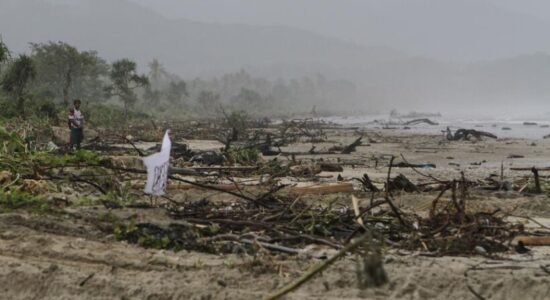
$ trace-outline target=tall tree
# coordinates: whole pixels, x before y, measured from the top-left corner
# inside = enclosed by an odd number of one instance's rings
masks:
[[[0,39],[0,76],[1,74],[1,70],[3,63],[4,63],[9,59],[10,55],[9,49],[8,48],[1,38]]]
[[[36,68],[31,58],[26,55],[20,55],[9,67],[2,81],[2,89],[16,101],[17,101],[17,108],[22,117],[25,115],[24,103],[27,90],[30,83],[36,76]]]
[[[197,99],[198,106],[202,113],[208,115],[215,115],[215,109],[217,109],[220,105],[220,95],[214,93],[210,91],[201,91]]]
[[[241,88],[239,94],[232,99],[233,104],[237,106],[237,107],[241,109],[254,110],[258,110],[262,107],[264,100],[261,95],[257,92],[253,90],[245,88]]]
[[[106,91],[109,96],[116,96],[123,102],[126,116],[128,112],[129,107],[137,102],[137,96],[135,92],[136,88],[147,86],[149,83],[147,76],[137,74],[137,64],[129,59],[121,59],[113,63],[111,68],[110,77],[112,84],[106,88]]]
[[[62,97],[63,104],[68,106],[71,96],[80,98],[97,97],[102,95],[102,82],[101,77],[107,75],[108,67],[105,61],[99,57],[95,51],[80,51],[71,45],[61,42],[47,42],[49,43],[31,44],[32,53],[32,57],[36,64],[38,74],[36,84],[39,90],[58,97]]]
[[[175,104],[182,103],[185,96],[188,96],[186,81],[180,80],[178,81],[171,81],[166,92],[166,98],[170,103]]]

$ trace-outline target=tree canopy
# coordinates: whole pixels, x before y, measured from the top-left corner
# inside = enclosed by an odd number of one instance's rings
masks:
[[[30,83],[36,76],[36,68],[31,58],[26,55],[20,55],[10,66],[6,72],[2,80],[2,90],[12,97],[17,103],[17,108],[20,113],[24,115],[24,103],[27,90]]]
[[[57,99],[61,98],[64,105],[68,105],[71,97],[76,98],[93,99],[102,98],[103,94],[100,92],[103,85],[104,79],[108,72],[108,66],[105,61],[98,56],[97,52],[93,51],[80,51],[71,45],[61,42],[47,42],[49,43],[31,44],[32,58],[35,62],[38,76],[35,83],[38,91],[52,96]]]
[[[126,113],[127,113],[128,109],[136,103],[138,99],[135,89],[148,85],[149,83],[147,76],[137,74],[137,64],[129,59],[121,59],[113,63],[110,74],[111,84],[106,89],[107,94],[110,96],[116,96],[123,102]]]

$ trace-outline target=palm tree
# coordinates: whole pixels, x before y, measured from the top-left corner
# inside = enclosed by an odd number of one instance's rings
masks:
[[[148,75],[154,85],[158,85],[162,77],[167,77],[169,76],[168,72],[164,69],[164,67],[157,59],[153,59],[153,60],[149,65],[150,71]]]

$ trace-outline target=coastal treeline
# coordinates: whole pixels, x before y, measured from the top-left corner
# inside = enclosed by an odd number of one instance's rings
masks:
[[[293,79],[268,79],[254,76],[244,70],[209,78],[200,78],[184,79],[173,73],[157,59],[153,59],[147,66],[140,66],[131,59],[123,58],[110,62],[100,56],[97,51],[80,49],[64,42],[31,43],[27,54],[12,53],[8,47],[0,38],[0,116],[4,118],[58,118],[69,106],[72,99],[81,99],[86,109],[97,114],[100,119],[104,114],[116,119],[124,119],[138,116],[151,116],[177,119],[211,117],[219,115],[220,111],[244,111],[253,116],[276,115],[287,115],[293,113],[310,111],[314,105],[332,102],[353,97],[355,93],[355,86],[350,82],[343,80],[330,80],[319,74]]]

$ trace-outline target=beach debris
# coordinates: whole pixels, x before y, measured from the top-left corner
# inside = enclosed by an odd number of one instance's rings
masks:
[[[506,158],[511,159],[518,159],[526,157],[523,155],[515,154],[511,154]]]
[[[542,193],[542,189],[541,187],[539,173],[537,168],[533,167],[531,171],[533,173],[535,182],[535,193]]]
[[[335,145],[328,149],[328,153],[326,154],[333,154],[339,152],[342,154],[351,154],[351,153],[356,151],[356,147],[362,144],[362,140],[363,136],[360,137],[350,144],[346,146],[340,145]]]
[[[474,137],[478,139],[481,139],[481,137],[486,137],[490,138],[497,139],[497,136],[491,133],[483,131],[480,131],[472,129],[460,129],[456,130],[454,134],[452,132],[449,127],[447,127],[446,132],[447,132],[446,136],[447,140],[455,141],[462,140],[468,140],[472,137]]]
[[[305,195],[306,194],[321,194],[344,193],[350,193],[354,192],[353,184],[349,182],[343,182],[339,183],[334,183],[320,184],[311,186],[299,187],[294,187],[290,189],[292,193]]]
[[[353,178],[353,179],[358,181],[361,182],[363,190],[363,191],[368,192],[366,191],[375,192],[380,192],[380,191],[372,182],[368,175],[369,174],[364,173],[362,178]]]
[[[536,126],[539,124],[535,122],[523,122],[523,125],[526,126]]]
[[[531,250],[532,249],[527,248],[523,242],[524,241],[519,240],[515,246],[514,247],[515,251],[520,254],[525,254],[530,252]]]
[[[173,222],[149,223],[137,216],[100,230],[119,239],[148,248],[197,251],[216,254],[229,253],[256,254],[260,252],[328,259],[351,254],[359,255],[357,273],[361,285],[376,285],[385,283],[382,261],[373,246],[379,243],[410,251],[420,251],[428,255],[476,255],[482,248],[484,256],[513,249],[509,242],[515,236],[523,234],[523,228],[503,218],[503,214],[482,212],[467,206],[469,188],[480,187],[481,183],[465,180],[448,180],[434,177],[424,170],[435,168],[434,164],[410,164],[403,158],[403,164],[393,164],[393,155],[389,167],[385,191],[380,191],[381,182],[372,182],[367,174],[356,180],[362,183],[361,191],[340,175],[341,182],[313,175],[320,171],[342,172],[344,166],[350,164],[365,165],[365,159],[353,157],[348,161],[342,160],[335,163],[320,160],[307,163],[299,158],[264,161],[256,161],[249,166],[229,166],[221,153],[213,152],[217,160],[197,156],[190,160],[202,164],[189,169],[172,167],[166,176],[170,182],[166,189],[194,190],[199,189],[227,196],[223,201],[208,201],[209,195],[200,191],[185,192],[185,200],[164,194],[160,205],[120,200],[135,192],[130,185],[125,191],[119,183],[109,185],[97,183],[100,179],[107,182],[118,180],[143,188],[145,171],[142,165],[130,167],[113,163],[111,159],[92,151],[84,151],[66,156],[50,153],[28,159],[13,159],[8,155],[1,155],[0,160],[5,166],[18,165],[5,180],[8,184],[21,173],[24,179],[43,180],[81,189],[85,182],[99,191],[87,188],[86,193],[101,194],[102,198],[116,197],[115,201],[98,202],[112,210],[141,206],[165,211]],[[420,214],[399,206],[399,191],[414,192],[420,191],[440,191],[431,204],[430,214]],[[264,142],[264,133],[258,134],[259,139],[250,138],[257,130],[251,129],[240,133],[239,139],[227,149],[237,147],[255,149],[254,144]],[[410,168],[422,176],[422,181],[415,182],[401,174],[392,179],[391,168],[400,166]],[[289,175],[291,169],[297,174],[290,181],[308,181],[300,186],[287,186],[275,178]],[[343,198],[347,200],[353,193],[370,196],[370,201],[354,201],[352,209],[348,203],[337,203]],[[218,129],[209,125],[202,128],[195,126],[191,134],[214,135]],[[348,147],[352,153],[361,141],[359,137],[353,143],[333,153],[342,153]],[[321,255],[306,252],[313,246],[330,250]],[[179,135],[181,140],[191,130],[181,127],[172,137]],[[270,142],[274,150],[283,137],[275,137]],[[344,193],[330,196],[334,201],[317,196],[332,193]],[[296,137],[312,139],[296,130]],[[128,150],[110,148],[109,151],[122,151],[125,156]],[[189,161],[179,160],[182,165],[189,167]],[[141,162],[141,157],[132,157],[133,161]],[[308,155],[322,153],[313,149]],[[140,141],[139,132],[131,133]],[[235,172],[242,172],[240,177],[233,177]],[[330,125],[318,125],[324,129]],[[362,236],[368,237],[358,243]],[[104,141],[110,137],[102,135]]]
[[[53,152],[59,150],[59,147],[52,141],[50,141],[46,146],[46,151],[51,152]]]
[[[418,112],[414,111],[404,114],[399,113],[396,109],[392,109],[390,112],[390,117],[395,118],[412,119],[412,118],[416,119],[420,118],[441,117],[441,113],[437,112],[438,113],[426,112]]]
[[[218,152],[214,151],[204,151],[193,156],[190,160],[190,162],[194,162],[202,164],[209,166],[216,165],[221,165],[226,161],[226,157],[222,154]]]
[[[516,236],[513,240],[519,244],[520,243],[521,243],[525,246],[550,246],[550,236],[534,236],[518,235],[520,236]]]
[[[0,184],[2,184],[2,185],[10,182],[12,177],[12,173],[10,171],[2,170],[4,171],[0,171]]]
[[[50,189],[50,185],[48,181],[44,180],[24,179],[23,178],[21,185],[17,187],[19,191],[23,191],[35,195],[46,193]]]
[[[396,164],[391,165],[393,166],[391,167],[398,168],[414,168],[427,169],[427,170],[436,168],[436,165],[431,163],[417,164],[413,164],[405,162],[400,162]]]
[[[399,174],[398,176],[391,180],[390,180],[388,188],[393,191],[393,190],[409,192],[409,193],[414,192],[419,192],[419,190],[417,186],[410,181],[407,177],[402,174]]]
[[[171,151],[170,153],[172,158],[177,159],[182,158],[186,159],[190,159],[195,154],[189,148],[187,144],[181,143],[173,142],[171,147]],[[152,151],[159,152],[161,151],[162,145],[158,144],[148,149],[148,151]]]
[[[440,124],[436,122],[426,118],[421,118],[423,119],[416,119],[409,121],[403,123],[403,125],[408,126],[422,124],[426,124],[435,126]]]
[[[147,170],[147,182],[144,191],[147,194],[155,196],[161,196],[166,193],[166,189],[170,164],[171,141],[169,137],[169,129],[165,133],[162,144],[161,151],[144,158],[143,162]]]
[[[500,130],[507,131],[513,130],[509,127],[501,127],[503,128]]]
[[[294,176],[299,177],[310,177],[315,175],[321,173],[322,170],[320,166],[316,165],[295,165],[290,167],[290,171]]]
[[[362,136],[358,138],[353,142],[344,148],[341,153],[344,154],[351,154],[351,153],[356,151],[356,147],[360,145],[361,145],[363,136]]]
[[[321,171],[328,172],[343,172],[344,170],[342,166],[342,165],[335,163],[320,163],[319,166],[321,170]]]

